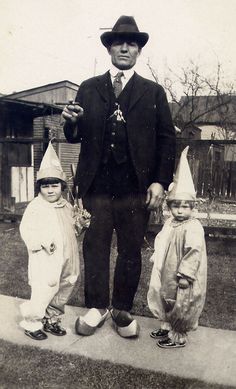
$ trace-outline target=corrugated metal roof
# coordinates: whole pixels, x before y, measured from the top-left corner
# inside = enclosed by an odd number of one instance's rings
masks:
[[[4,97],[0,97],[0,106],[5,106],[3,105],[8,106],[16,109],[21,107],[29,111],[30,111],[31,115],[35,117],[44,115],[49,114],[60,114],[62,111],[63,107],[58,106],[53,104],[45,103],[34,102],[25,100],[14,99],[7,96],[2,96]]]

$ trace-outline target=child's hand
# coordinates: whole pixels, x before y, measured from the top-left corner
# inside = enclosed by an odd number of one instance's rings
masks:
[[[178,284],[179,288],[183,289],[187,289],[189,286],[189,282],[188,280],[184,278],[180,278]]]
[[[48,254],[51,255],[55,252],[56,248],[56,245],[52,242],[50,245],[44,246],[43,247]]]

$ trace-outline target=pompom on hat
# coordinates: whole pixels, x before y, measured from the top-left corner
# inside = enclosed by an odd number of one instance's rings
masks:
[[[188,162],[187,157],[189,146],[188,146],[182,151],[181,155],[174,179],[174,180],[170,185],[168,189],[167,201],[178,200],[183,200],[196,201],[196,193],[193,181],[192,176]]]
[[[37,181],[38,181],[45,178],[57,178],[65,182],[66,182],[66,177],[65,173],[64,173],[59,159],[50,141],[49,143],[46,151],[41,162],[40,168],[38,172],[37,173]]]
[[[138,28],[134,18],[131,16],[126,16],[122,15],[117,21],[111,31],[107,31],[102,34],[100,38],[102,43],[105,47],[109,47],[115,39],[124,39],[133,40],[138,43],[139,46],[142,47],[146,44],[149,38],[149,35],[145,32],[140,32]]]

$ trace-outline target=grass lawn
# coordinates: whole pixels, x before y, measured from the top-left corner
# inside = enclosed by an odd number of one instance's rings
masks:
[[[200,322],[201,325],[210,327],[233,330],[236,330],[236,306],[235,302],[236,290],[236,263],[235,257],[236,239],[211,239],[207,240],[208,262],[208,284],[206,304]],[[0,255],[0,293],[7,295],[24,298],[29,298],[30,294],[30,289],[27,283],[27,252],[24,244],[20,237],[17,224],[0,224],[0,239],[2,248]],[[147,306],[146,298],[151,269],[152,266],[149,259],[153,251],[153,246],[154,234],[148,234],[146,242],[143,247],[143,266],[141,278],[133,309],[133,313],[139,315],[152,316]],[[75,288],[70,303],[72,305],[84,306],[83,287],[83,260],[81,255],[81,276]],[[111,256],[112,258],[111,275],[111,283],[116,255],[115,242],[115,237],[113,241]],[[81,248],[81,236],[79,243]]]
[[[32,347],[19,346],[0,340],[0,388],[3,389],[32,389],[39,388],[43,389],[47,388],[52,389],[118,389],[133,389],[131,388],[141,389],[223,389],[223,386],[214,384],[214,385],[205,384],[199,380],[189,379],[184,379],[160,373],[139,369],[135,369],[129,366],[119,365],[104,361],[99,361],[91,360],[81,356],[61,354]]]

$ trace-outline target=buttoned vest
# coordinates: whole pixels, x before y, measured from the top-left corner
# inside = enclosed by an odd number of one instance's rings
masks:
[[[109,113],[107,118],[106,123],[103,146],[103,155],[102,159],[103,163],[107,163],[112,154],[117,164],[123,163],[127,161],[129,155],[127,133],[126,126],[126,122],[117,120],[117,116],[113,115],[114,111],[116,110],[119,104],[121,110],[123,114],[124,120],[126,120],[126,115],[128,110],[133,83],[133,78],[132,76],[127,84],[120,94],[118,98],[115,97],[114,91],[111,82],[109,84]]]

